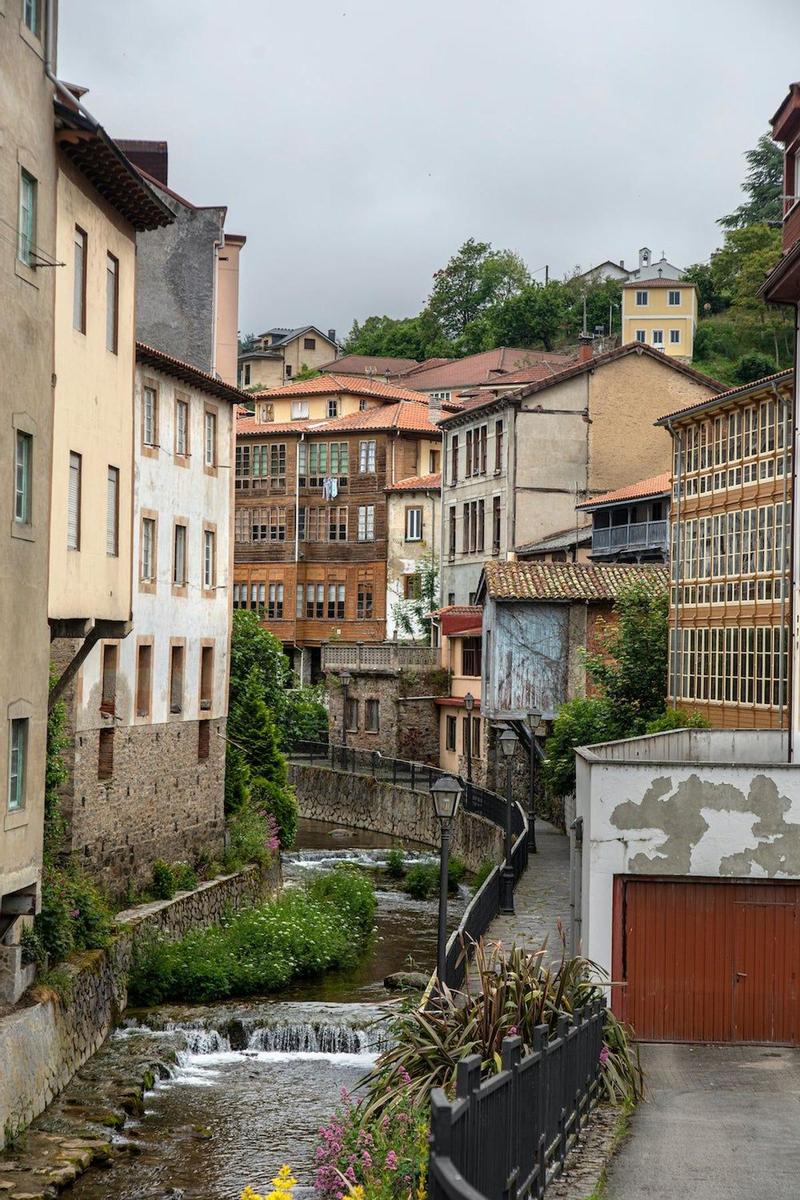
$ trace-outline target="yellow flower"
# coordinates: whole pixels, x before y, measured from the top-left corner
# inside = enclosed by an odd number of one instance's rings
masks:
[[[241,1195],[241,1200],[292,1200],[293,1189],[297,1186],[297,1179],[293,1177],[290,1166],[284,1164],[272,1181],[273,1190],[265,1196],[257,1193],[248,1185]]]
[[[264,1200],[264,1197],[257,1193],[248,1185],[241,1194],[241,1200]]]

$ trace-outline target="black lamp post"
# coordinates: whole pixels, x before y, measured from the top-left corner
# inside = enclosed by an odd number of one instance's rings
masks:
[[[346,751],[347,745],[348,704],[348,697],[349,687],[352,681],[352,677],[349,671],[345,670],[340,672],[339,678],[343,691],[343,708],[342,731],[342,746]]]
[[[466,723],[467,736],[466,741],[467,769],[467,781],[471,788],[472,780],[472,713],[474,708],[475,702],[474,696],[469,691],[464,697],[464,707],[467,714]]]
[[[439,777],[431,788],[434,809],[441,826],[440,875],[437,951],[437,979],[441,990],[445,983],[447,928],[448,870],[451,824],[457,812],[462,792],[459,780],[451,776],[444,775]]]
[[[505,862],[501,873],[500,888],[500,910],[504,913],[514,913],[513,889],[514,885],[514,875],[512,861],[512,827],[513,757],[517,744],[517,738],[512,729],[506,726],[498,739],[499,746],[506,760],[506,803],[505,826]]]
[[[530,745],[529,782],[529,823],[528,844],[530,852],[537,853],[535,822],[535,796],[536,774],[536,750],[535,735],[541,721],[542,713],[537,708],[532,708],[528,713],[528,723],[531,735]]]

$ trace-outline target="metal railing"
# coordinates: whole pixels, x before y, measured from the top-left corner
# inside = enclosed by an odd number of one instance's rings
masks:
[[[442,1089],[433,1089],[428,1188],[428,1200],[529,1200],[543,1196],[549,1183],[563,1171],[565,1159],[589,1113],[598,1090],[605,1006],[600,998],[570,1016],[559,1016],[555,1036],[548,1040],[548,1025],[536,1027],[532,1052],[523,1056],[521,1037],[506,1037],[502,1044],[502,1071],[481,1081],[481,1056],[474,1054],[457,1063],[456,1099],[450,1102]]]
[[[616,550],[638,550],[651,549],[666,550],[668,546],[667,520],[640,522],[592,530],[592,553],[612,552]]]
[[[352,644],[332,642],[322,646],[322,671],[336,669],[362,670],[377,669],[397,669],[412,667],[436,667],[438,663],[438,652],[436,648],[399,642],[363,643]]]
[[[328,743],[302,741],[294,744],[288,751],[289,761],[365,776],[416,792],[428,794],[436,779],[451,773],[429,765],[411,761],[386,758],[378,751],[365,751]],[[500,910],[500,866],[496,865],[473,896],[458,925],[447,941],[445,983],[451,989],[459,988],[464,980],[467,956],[471,947],[485,932]],[[480,817],[504,830],[506,815],[506,801],[496,793],[463,781],[462,808],[472,815]],[[526,867],[528,860],[528,822],[523,809],[516,801],[512,808],[512,862],[515,886]],[[433,991],[430,984],[422,1003],[426,1003]]]

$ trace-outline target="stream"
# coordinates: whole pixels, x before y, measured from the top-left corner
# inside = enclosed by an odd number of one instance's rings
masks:
[[[314,1157],[319,1127],[333,1115],[343,1088],[352,1091],[386,1043],[385,1025],[376,1023],[396,996],[382,986],[389,973],[413,967],[427,973],[435,966],[437,901],[416,901],[378,877],[376,934],[370,949],[353,968],[302,981],[279,994],[206,1006],[169,1006],[127,1013],[125,1024],[108,1039],[95,1058],[107,1057],[110,1071],[127,1038],[152,1038],[160,1045],[172,1038],[180,1048],[172,1075],[146,1094],[144,1116],[129,1121],[118,1138],[130,1143],[132,1154],[121,1156],[110,1170],[85,1174],[67,1194],[75,1200],[143,1200],[237,1200],[246,1183],[263,1192],[283,1162],[288,1162],[299,1181],[296,1199],[313,1197]],[[402,845],[383,835],[340,829],[322,822],[300,821],[296,847],[282,856],[285,886],[296,886],[311,875],[345,861],[373,869],[385,864],[388,849],[401,847],[408,863],[434,860],[430,851]],[[467,888],[449,904],[450,927],[456,925],[468,897]]]

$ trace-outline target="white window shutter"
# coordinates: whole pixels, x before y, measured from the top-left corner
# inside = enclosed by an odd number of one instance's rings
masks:
[[[68,535],[67,544],[70,549],[79,549],[80,531],[80,494],[81,472],[81,455],[70,452],[68,499]]]

